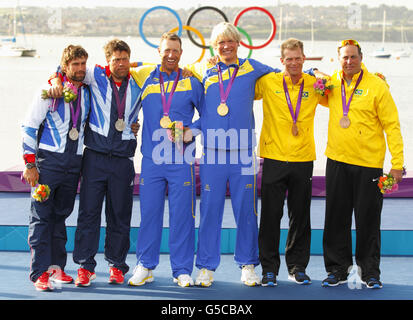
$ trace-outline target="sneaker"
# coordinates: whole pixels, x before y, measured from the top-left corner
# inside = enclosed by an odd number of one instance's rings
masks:
[[[261,283],[260,277],[256,274],[254,269],[255,269],[254,265],[250,264],[252,265],[246,265],[242,266],[242,269],[241,280],[245,285],[249,286],[253,286],[260,285]]]
[[[366,285],[367,288],[374,289],[380,289],[382,288],[382,284],[378,279],[374,278],[370,278],[370,279],[366,281],[362,281],[362,283]]]
[[[173,282],[178,284],[181,287],[189,287],[194,285],[194,281],[193,280],[189,274],[182,274],[175,278],[174,277]]]
[[[264,287],[269,286],[277,286],[277,282],[275,274],[271,272],[268,272],[263,276],[261,285]]]
[[[65,273],[63,270],[59,269],[53,269],[51,272],[49,277],[52,282],[63,284],[69,284],[73,282],[73,278]]]
[[[35,289],[38,291],[44,292],[49,291],[53,291],[54,288],[53,287],[49,279],[49,274],[48,272],[44,272],[34,283]]]
[[[90,286],[92,280],[96,279],[96,274],[93,272],[88,271],[88,270],[83,268],[79,268],[78,271],[78,275],[75,281],[75,285],[78,287],[86,287]]]
[[[108,282],[110,284],[123,284],[124,282],[124,276],[123,272],[119,269],[114,267],[110,267],[110,276]]]
[[[213,271],[209,270],[205,268],[202,268],[199,272],[197,277],[195,281],[195,285],[204,287],[208,287],[211,286],[214,281],[213,276]]]
[[[311,284],[311,280],[309,276],[304,272],[295,272],[294,274],[290,274],[288,275],[288,279],[298,284],[302,284],[306,285],[307,284]]]
[[[144,283],[149,283],[154,281],[153,275],[152,274],[152,270],[150,270],[146,268],[141,265],[137,265],[134,270],[133,275],[130,279],[129,278],[128,284],[132,286],[140,286],[146,284]]]
[[[334,273],[330,273],[327,278],[322,281],[322,286],[325,287],[329,286],[333,287],[347,282],[347,277],[344,277]]]

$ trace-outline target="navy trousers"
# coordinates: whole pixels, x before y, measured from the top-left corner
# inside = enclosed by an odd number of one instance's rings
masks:
[[[99,248],[102,207],[105,199],[106,234],[104,250],[105,260],[109,261],[109,266],[119,268],[124,274],[128,272],[129,268],[125,261],[130,245],[130,227],[133,199],[133,183],[135,175],[133,163],[131,159],[99,153],[89,149],[85,149],[82,162],[82,172],[80,192],[79,212],[75,237],[75,245],[73,255],[74,262],[81,265],[84,269],[94,272],[96,262],[94,258]]]
[[[30,280],[35,282],[40,275],[48,270],[50,266],[59,266],[63,271],[67,260],[66,244],[67,238],[65,220],[71,213],[73,209],[79,180],[79,174],[53,171],[42,169],[39,176],[39,184],[47,184],[50,188],[51,192],[48,200],[41,203],[32,199],[29,220],[29,225],[28,242],[31,249],[31,263]]]

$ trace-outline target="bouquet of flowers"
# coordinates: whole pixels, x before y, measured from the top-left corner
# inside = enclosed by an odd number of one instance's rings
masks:
[[[324,78],[318,78],[314,84],[314,88],[316,92],[322,96],[328,95],[333,88],[333,85],[329,83],[328,79]]]
[[[381,193],[386,194],[388,194],[398,190],[398,185],[395,181],[395,180],[391,174],[384,174],[383,176],[379,177],[378,184],[379,190],[380,188]]]
[[[183,141],[183,123],[180,121],[174,121],[169,125],[168,132],[168,138],[175,143],[178,144]]]
[[[63,96],[65,103],[69,103],[77,99],[78,90],[77,87],[67,80],[64,84],[63,91]],[[42,90],[41,98],[46,99],[51,98],[48,94],[48,90]],[[49,106],[50,111],[55,112],[57,107],[56,103],[56,99],[54,99],[52,106]]]
[[[393,176],[389,173],[378,178],[378,186],[382,194],[388,194],[394,192],[398,190],[398,185],[395,180]],[[406,170],[404,166],[402,176],[406,175]]]
[[[32,196],[36,201],[40,202],[44,202],[49,198],[50,194],[50,187],[47,185],[39,184],[35,190],[34,191]]]

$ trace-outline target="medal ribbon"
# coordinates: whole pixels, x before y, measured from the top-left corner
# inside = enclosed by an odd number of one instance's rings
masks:
[[[127,81],[127,82],[123,98],[122,97],[122,101],[120,101],[119,92],[112,78],[111,80],[112,88],[115,94],[115,96],[117,107],[118,115],[118,119],[123,119],[125,110],[126,100],[127,92],[129,81]]]
[[[174,95],[180,75],[181,71],[178,68],[177,75],[174,81],[173,86],[169,94],[168,100],[166,100],[166,95],[164,86],[164,82],[162,74],[160,71],[160,75],[159,79],[161,94],[163,110],[163,114],[164,116],[168,116],[171,105],[173,95]]]
[[[348,104],[346,101],[346,94],[344,82],[344,80],[342,77],[341,86],[342,104],[343,112],[343,116],[347,116],[349,111],[350,104],[352,100],[354,93],[362,79],[363,75],[363,71],[362,69],[359,77],[357,81],[353,91],[349,99]]]
[[[288,90],[288,86],[287,85],[284,76],[283,79],[283,85],[285,93],[286,100],[292,117],[294,125],[297,121],[301,105],[303,88],[304,88],[304,79],[301,84],[300,89],[298,96],[295,113],[294,115],[294,112],[292,104]]]
[[[81,105],[81,87],[79,87],[77,93],[77,105],[76,112],[74,111],[73,102],[71,102],[69,103],[70,107],[72,122],[72,128],[78,129],[77,128],[77,124],[80,113]]]
[[[231,76],[230,80],[226,89],[224,93],[224,90],[221,67],[220,67],[218,63],[217,69],[218,67],[218,72],[219,84],[221,103],[224,104],[226,103],[228,97],[234,81],[238,71],[239,66],[236,66],[234,71],[232,75]]]

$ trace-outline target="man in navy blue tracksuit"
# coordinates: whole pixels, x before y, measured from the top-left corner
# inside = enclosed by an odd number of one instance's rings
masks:
[[[48,185],[50,189],[50,196],[45,202],[39,202],[32,199],[29,223],[29,232],[28,241],[32,253],[30,277],[38,291],[48,291],[54,289],[49,280],[60,283],[73,283],[73,278],[64,272],[67,256],[65,245],[67,240],[65,220],[72,212],[78,187],[83,149],[84,131],[90,108],[90,92],[87,86],[81,85],[85,75],[88,54],[82,47],[70,45],[63,52],[61,66],[66,73],[64,81],[76,87],[78,92],[76,100],[68,103],[62,98],[54,99],[42,99],[40,92],[37,93],[27,117],[22,126],[23,140],[23,155],[26,165],[23,175],[26,181],[33,187],[38,183]]]
[[[75,282],[76,286],[89,286],[92,280],[96,277],[95,270],[96,262],[94,258],[98,250],[99,244],[102,207],[105,199],[106,234],[105,243],[105,259],[109,262],[110,270],[109,283],[120,284],[124,282],[124,275],[128,272],[129,268],[125,261],[130,245],[130,226],[133,198],[133,187],[135,174],[133,160],[137,144],[135,136],[131,129],[131,124],[137,120],[138,112],[138,102],[141,90],[129,73],[130,48],[126,43],[120,40],[115,39],[108,42],[105,47],[105,54],[108,65],[104,67],[96,66],[92,69],[87,69],[86,76],[84,82],[90,85],[92,96],[93,106],[90,113],[89,122],[85,132],[85,149],[83,159],[79,209],[73,257],[74,261],[79,264],[78,277]]]

